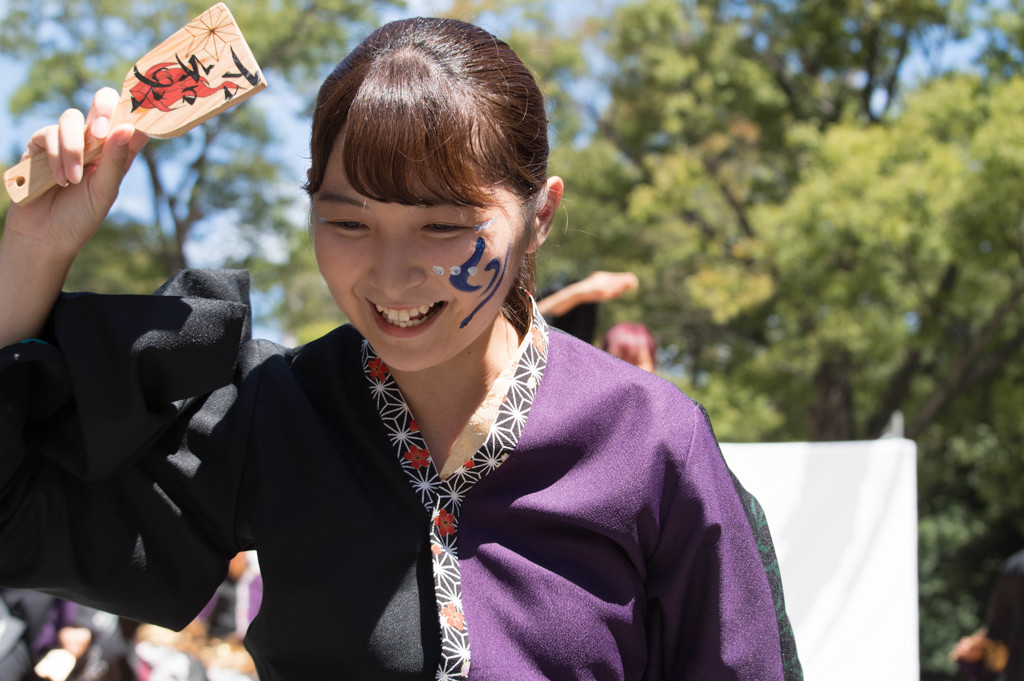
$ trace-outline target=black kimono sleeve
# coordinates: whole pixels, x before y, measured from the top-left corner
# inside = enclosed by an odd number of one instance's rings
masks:
[[[37,589],[143,621],[180,629],[199,611],[224,577],[227,561],[242,545],[235,519],[248,425],[247,413],[239,397],[244,378],[239,354],[248,334],[248,283],[245,273],[185,271],[153,296],[63,295],[55,307],[43,342],[25,342],[0,350],[0,585]]]

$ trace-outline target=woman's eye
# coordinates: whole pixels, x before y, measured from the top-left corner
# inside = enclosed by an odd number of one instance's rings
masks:
[[[426,229],[432,232],[440,234],[447,234],[456,232],[464,228],[459,225],[448,224],[444,223],[432,223],[426,226]]]
[[[365,224],[358,221],[346,220],[332,220],[318,216],[317,220],[322,224],[332,227],[341,231],[358,231],[365,228]]]

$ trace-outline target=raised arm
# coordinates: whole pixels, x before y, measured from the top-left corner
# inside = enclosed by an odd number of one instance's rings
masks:
[[[543,315],[562,316],[580,304],[598,302],[616,298],[628,291],[636,290],[639,285],[636,275],[629,272],[615,272],[595,271],[582,280],[568,285],[546,296],[538,301],[539,310]]]
[[[64,112],[57,123],[38,130],[27,145],[23,158],[46,154],[59,185],[31,203],[11,205],[0,242],[0,348],[38,335],[65,281],[68,272],[78,252],[91,238],[106,216],[117,195],[120,184],[132,160],[147,140],[130,125],[120,125],[111,130],[110,121],[120,96],[114,89],[104,88],[96,93],[88,115],[72,109]],[[92,139],[105,139],[103,152],[95,163],[83,164],[85,146]]]

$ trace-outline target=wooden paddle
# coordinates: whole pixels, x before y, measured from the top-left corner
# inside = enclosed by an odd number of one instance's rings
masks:
[[[139,60],[125,78],[119,103],[113,116],[112,125],[128,122],[151,138],[166,138],[180,136],[197,125],[246,99],[266,87],[266,82],[230,11],[223,3],[218,3],[175,33]],[[14,203],[30,202],[55,185],[46,154],[38,154],[9,169],[4,175],[4,183]],[[95,141],[85,148],[85,162],[97,158],[103,143]]]

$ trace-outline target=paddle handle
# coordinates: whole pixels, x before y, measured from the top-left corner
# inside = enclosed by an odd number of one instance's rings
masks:
[[[58,184],[52,174],[48,155],[40,153],[22,161],[9,169],[4,174],[4,183],[7,191],[12,201],[17,204],[28,204]],[[99,155],[103,145],[101,141],[94,141],[86,147],[83,164],[87,164],[96,159]]]

